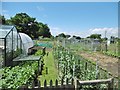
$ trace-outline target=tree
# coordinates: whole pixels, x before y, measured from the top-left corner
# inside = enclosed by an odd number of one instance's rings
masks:
[[[75,38],[79,40],[82,38],[78,36]]]
[[[60,37],[66,38],[66,35],[63,33],[62,33],[57,36]]]
[[[50,30],[48,26],[46,25],[48,24],[45,24],[39,23],[40,26],[39,31],[39,35],[45,37],[49,37],[50,39],[51,35]]]
[[[71,35],[66,35],[66,39],[67,38],[71,37]]]
[[[81,37],[73,35],[73,38],[78,39],[79,39],[80,41]]]
[[[101,34],[93,34],[87,37],[88,38],[97,39],[101,39]]]
[[[1,15],[0,16],[0,24],[5,24],[6,22],[5,21],[5,17]]]
[[[31,37],[32,38],[38,38],[40,36],[46,37],[50,38],[51,36],[50,30],[48,26],[46,25],[48,24],[44,24],[40,22],[38,22],[37,23],[36,18],[31,17],[25,13],[20,13],[16,14],[13,18],[12,16],[11,19],[7,20],[6,21],[7,24],[11,25],[15,25],[15,26],[19,33],[20,32],[25,33]]]
[[[110,43],[115,43],[115,38],[116,37],[112,36],[110,38]]]

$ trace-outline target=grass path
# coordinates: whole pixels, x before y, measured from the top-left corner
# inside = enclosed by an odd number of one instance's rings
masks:
[[[58,79],[58,75],[57,68],[55,66],[54,59],[52,51],[50,51],[47,57],[45,54],[44,59],[45,66],[44,64],[44,66],[48,68],[48,74],[46,74],[45,69],[43,75],[40,75],[38,79],[40,80],[42,85],[43,85],[44,81],[47,80],[47,85],[51,79],[52,80],[54,85],[55,80]]]

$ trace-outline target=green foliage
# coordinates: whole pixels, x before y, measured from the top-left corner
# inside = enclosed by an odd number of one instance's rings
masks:
[[[39,56],[43,54],[43,51],[42,50],[38,50],[35,54],[35,56]]]
[[[97,39],[101,39],[101,34],[93,34],[88,37],[87,38]]]
[[[66,39],[67,38],[71,37],[71,35],[66,35]]]
[[[105,71],[103,76],[99,76],[100,74],[100,72],[98,71],[96,71],[96,64],[89,63],[91,62],[89,61],[78,55],[77,55],[70,51],[62,47],[58,46],[59,47],[54,48],[54,55],[56,60],[58,60],[58,61],[59,77],[62,78],[64,78],[65,81],[66,78],[70,79],[74,77],[76,77],[81,80],[89,80],[102,79],[106,79],[107,77],[107,71],[106,73]],[[99,88],[96,86],[86,86],[81,88],[89,89],[93,89],[93,88],[95,89],[96,87]],[[101,84],[100,87],[100,88],[104,88]],[[90,65],[86,65],[86,63],[88,64]],[[95,73],[98,72],[98,74]]]
[[[46,25],[48,24],[44,24],[40,22],[38,22],[37,23],[36,18],[31,17],[25,13],[18,13],[13,17],[11,17],[11,19],[6,20],[6,24],[15,25],[18,31],[21,32],[25,33],[30,36],[30,37],[34,39],[34,38],[38,38],[40,36],[46,37],[50,38],[51,36],[50,30],[48,26]]]
[[[15,50],[17,51],[13,51],[13,58],[15,58],[20,55],[22,50],[20,49]]]
[[[66,35],[63,33],[60,34],[56,37],[61,37],[66,38]]]
[[[9,89],[7,88],[13,89],[17,89],[21,86],[26,84],[30,84],[33,79],[34,74],[35,76],[35,71],[36,71],[38,67],[37,66],[37,62],[28,62],[24,63],[24,64],[20,66],[16,66],[11,68],[12,67],[6,67],[2,69],[0,69],[0,73],[2,74],[2,79],[0,81],[1,82],[3,83],[0,83],[0,88],[5,89]]]
[[[106,51],[108,52],[104,51],[103,50],[103,54],[107,54],[106,55],[115,57],[119,57],[118,53],[115,53],[111,51]]]
[[[5,21],[5,17],[0,15],[0,24],[5,24],[6,22]]]

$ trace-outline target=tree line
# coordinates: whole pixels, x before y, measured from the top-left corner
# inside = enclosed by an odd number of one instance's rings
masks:
[[[39,38],[39,36],[42,36],[44,39],[44,37],[48,37],[48,38],[52,37],[50,30],[50,29],[47,24],[43,24],[42,22],[39,22],[35,19],[37,18],[34,18],[25,13],[17,13],[15,16],[10,18],[11,19],[6,19],[4,16],[0,15],[0,24],[7,25],[14,25],[18,31],[19,32],[20,32],[24,33],[28,35],[33,39]]]
[[[7,25],[14,25],[18,31],[19,32],[25,33],[25,34],[29,35],[32,39],[36,39],[40,37],[39,36],[43,37],[44,38],[46,37],[49,38],[53,37],[52,38],[54,37],[51,35],[50,29],[47,24],[43,24],[42,22],[39,22],[35,19],[37,18],[34,18],[25,13],[17,13],[17,14],[9,19],[6,19],[4,16],[0,15],[0,24]],[[92,34],[89,36],[85,38],[98,39],[102,41],[109,39],[107,37],[101,38],[101,34]],[[66,35],[63,33],[58,34],[55,38],[60,37],[67,38],[71,37],[71,35]],[[76,36],[74,35],[73,37],[77,39],[83,39],[79,36]],[[119,39],[113,36],[111,36],[111,40],[117,39]]]

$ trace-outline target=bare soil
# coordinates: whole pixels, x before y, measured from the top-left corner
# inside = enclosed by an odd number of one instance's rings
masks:
[[[116,76],[117,78],[118,74],[118,58],[116,58],[109,56],[103,54],[99,52],[87,53],[89,52],[79,52],[79,54],[85,58],[90,60],[94,62],[96,62],[97,58],[98,59],[98,63],[101,67],[105,69],[109,72],[113,74],[112,75]]]

